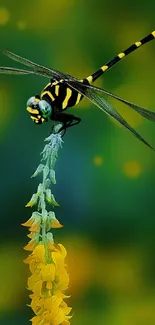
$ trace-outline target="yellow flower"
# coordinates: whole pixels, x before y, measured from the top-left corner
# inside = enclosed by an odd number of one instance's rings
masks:
[[[48,231],[52,228],[60,228],[64,226],[61,224],[60,223],[56,217],[55,218],[55,213],[51,211],[48,213],[47,227],[47,231]]]
[[[36,295],[34,296],[40,297],[42,294],[42,288],[43,282],[40,278],[40,275],[38,275],[34,274],[36,275],[31,275],[28,279],[28,289],[34,291],[32,292]]]
[[[59,276],[59,280],[57,284],[57,290],[62,291],[66,290],[68,288],[69,282],[69,275],[68,275],[66,270],[64,270],[62,274]]]
[[[31,207],[35,205],[37,203],[38,197],[37,193],[36,193],[32,195],[31,200],[27,203],[25,207]]]
[[[52,297],[42,300],[42,304],[43,308],[42,309],[38,308],[39,312],[39,315],[36,316],[31,319],[33,325],[47,324],[54,325],[58,325],[63,324],[64,321],[67,321],[69,325],[68,318],[69,320],[71,316],[68,316],[68,315],[71,311],[72,308],[68,307],[66,303],[64,302],[62,298],[56,296],[52,296]],[[45,311],[41,314],[40,315],[40,310],[44,310]],[[40,302],[41,301],[35,301],[37,302],[39,308]]]
[[[52,220],[51,221],[49,225],[49,229],[54,228],[62,228],[63,226],[56,218]]]
[[[41,266],[41,271],[40,273],[43,281],[54,281],[55,275],[55,265],[53,264],[49,264]]]
[[[33,237],[25,247],[24,245],[24,249],[27,251],[33,251],[36,245],[37,245],[37,242]]]
[[[23,261],[27,264],[29,264],[29,268],[32,274],[34,274],[35,273],[37,268],[46,262],[45,255],[45,248],[43,244],[40,244],[36,246],[31,254],[32,255],[30,255]]]
[[[45,262],[45,248],[44,244],[39,244],[34,250],[32,254],[32,255],[36,262],[46,263]]]
[[[22,226],[31,227],[33,223],[34,219],[34,218],[31,217],[31,218],[24,223],[21,224]]]
[[[24,223],[22,223],[22,225],[29,228],[29,231],[33,233],[34,232],[38,232],[38,233],[40,232],[41,216],[38,212],[34,212],[29,220]]]
[[[39,243],[28,257],[24,262],[29,264],[29,268],[32,274],[28,279],[28,290],[32,290],[32,294],[30,295],[31,301],[30,305],[36,316],[31,319],[33,325],[47,325],[45,324],[54,325],[68,325],[70,324],[69,320],[71,316],[68,316],[71,310],[64,301],[65,298],[69,298],[62,292],[67,289],[69,284],[69,277],[66,270],[65,265],[65,258],[67,254],[66,250],[64,246],[60,244],[53,244],[49,247],[42,243]]]

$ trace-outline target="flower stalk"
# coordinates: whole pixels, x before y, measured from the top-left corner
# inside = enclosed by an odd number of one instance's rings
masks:
[[[28,237],[30,239],[28,243],[24,248],[26,251],[30,251],[30,255],[23,261],[28,264],[31,275],[29,276],[27,285],[29,290],[31,291],[30,297],[31,301],[30,305],[35,315],[31,320],[32,325],[69,325],[71,316],[69,316],[71,309],[64,300],[68,298],[64,292],[68,287],[69,281],[69,277],[66,270],[65,259],[67,253],[65,247],[61,244],[55,244],[51,228],[61,228],[62,226],[56,217],[54,211],[48,211],[47,205],[51,205],[53,208],[59,205],[51,191],[51,183],[56,184],[55,173],[54,169],[58,156],[58,152],[62,145],[62,137],[61,132],[57,133],[61,126],[61,124],[55,125],[53,133],[49,137],[44,140],[47,142],[41,154],[42,156],[41,162],[32,177],[35,177],[42,174],[42,182],[38,185],[37,192],[33,194],[26,207],[36,207],[36,211],[33,212],[29,220],[21,225],[28,227],[29,232]]]

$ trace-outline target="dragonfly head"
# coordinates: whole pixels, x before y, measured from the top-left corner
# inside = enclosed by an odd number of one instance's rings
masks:
[[[46,101],[44,100],[40,100],[40,97],[38,96],[34,96],[36,97],[31,97],[27,102],[27,110],[30,114],[30,118],[37,124],[42,124],[43,122],[47,122],[49,117],[51,116],[52,112],[52,108],[50,104]]]

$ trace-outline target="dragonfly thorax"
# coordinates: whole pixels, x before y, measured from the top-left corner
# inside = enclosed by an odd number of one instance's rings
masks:
[[[32,96],[27,102],[27,110],[30,114],[30,118],[37,124],[42,124],[43,122],[47,122],[49,117],[51,116],[52,112],[52,108],[50,104],[45,100],[41,100],[39,96]]]

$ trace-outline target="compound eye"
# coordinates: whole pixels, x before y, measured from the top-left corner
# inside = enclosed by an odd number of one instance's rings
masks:
[[[47,118],[51,116],[52,111],[52,107],[51,106],[47,101],[43,100],[41,100],[38,104],[41,114],[43,118]]]
[[[35,97],[34,96],[30,98],[29,99],[27,102],[27,107],[31,107],[35,105],[36,105]]]

